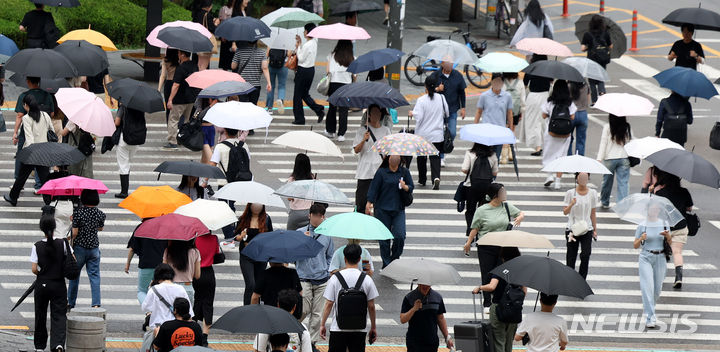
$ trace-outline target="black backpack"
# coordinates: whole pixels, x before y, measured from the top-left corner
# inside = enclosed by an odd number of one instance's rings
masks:
[[[554,106],[550,117],[548,131],[558,136],[564,136],[568,135],[572,133],[573,127],[570,111],[570,105],[559,104]]]
[[[298,0],[296,7],[312,13],[314,12],[313,0]]]
[[[94,139],[91,134],[81,129],[78,130],[79,135],[79,139],[73,132],[71,135],[75,142],[77,146],[78,150],[86,156],[92,155],[96,148]]]
[[[502,295],[499,303],[496,307],[496,314],[499,321],[506,323],[520,323],[522,320],[522,311],[525,294],[521,286],[513,284],[507,284],[505,290]]]
[[[471,185],[479,185],[486,182],[491,181],[493,177],[492,172],[492,168],[489,161],[487,157],[481,157],[476,158],[475,162],[473,164],[472,169],[470,173],[470,177]]]
[[[604,38],[605,33],[601,33],[598,35],[591,34],[593,40],[592,45],[588,50],[588,58],[596,62],[601,65],[607,65],[611,60],[610,49]]]
[[[230,148],[227,168],[220,162],[221,167],[225,173],[227,182],[229,183],[239,181],[252,181],[252,173],[250,170],[250,164],[248,152],[243,147],[244,143],[240,140],[236,145],[228,141],[224,141],[221,143]]]
[[[285,63],[286,54],[285,50],[279,49],[270,49],[268,57],[268,64],[270,67],[277,68],[283,68]]]
[[[684,106],[678,111],[674,111],[670,108],[670,104],[664,99],[661,103],[664,107],[666,112],[663,124],[661,137],[670,139],[670,140],[683,145],[687,139],[687,113]]]
[[[57,45],[57,40],[59,40],[61,34],[53,19],[51,14],[48,13],[43,26],[43,36],[44,34],[43,41],[46,48],[51,49],[55,48],[58,44]]]
[[[121,118],[122,137],[127,145],[141,145],[145,143],[147,134],[147,129],[145,116],[144,112],[137,110],[130,110],[123,106],[124,112]]]
[[[367,301],[367,296],[362,289],[362,284],[366,275],[364,272],[361,273],[354,287],[349,287],[340,272],[336,272],[336,276],[342,286],[337,299],[337,324],[340,329],[357,330],[366,328],[367,312],[368,308]]]
[[[199,112],[192,118],[188,122],[180,121],[178,129],[177,140],[179,144],[193,151],[200,151],[203,149],[204,141],[204,135],[202,129],[202,118],[200,118],[200,112]]]

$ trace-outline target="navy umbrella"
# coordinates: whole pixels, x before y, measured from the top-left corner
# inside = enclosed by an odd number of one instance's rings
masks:
[[[64,7],[73,7],[80,6],[80,1],[78,0],[30,0],[30,2],[37,4],[41,4],[49,6]]]
[[[292,333],[302,333],[305,329],[295,317],[288,312],[280,308],[262,304],[252,304],[233,308],[223,315],[212,325],[212,329],[220,329],[234,333],[255,334],[260,333],[269,334]]]
[[[129,78],[122,79],[113,81],[107,84],[107,89],[110,96],[116,99],[124,105],[129,108],[149,113],[160,111],[164,111],[165,107],[163,98],[159,91],[147,85],[146,83]]]
[[[164,161],[153,170],[160,173],[164,173],[182,175],[211,178],[216,179],[225,179],[225,175],[219,167],[192,161]],[[158,180],[160,176],[158,173]]]
[[[251,92],[255,89],[253,85],[249,83],[245,82],[233,81],[223,81],[214,84],[204,89],[199,93],[198,98],[215,98],[215,99],[239,95],[243,95],[247,94]]]
[[[40,89],[44,90],[50,93],[55,93],[61,88],[71,88],[71,86],[67,79],[63,78],[57,78],[51,79],[47,78],[45,79],[41,79],[40,84]],[[10,76],[9,80],[19,87],[28,88],[26,76],[21,75],[16,73]]]
[[[669,89],[685,97],[699,97],[709,99],[718,94],[717,90],[711,81],[702,73],[690,68],[676,66],[665,70],[653,76],[657,80],[661,87]]]
[[[392,108],[409,105],[409,103],[401,93],[387,84],[378,82],[356,82],[342,87],[336,90],[329,98],[329,102],[335,106],[346,107],[366,107],[372,104],[376,104],[382,107],[388,108]]]
[[[374,1],[368,0],[349,0],[335,5],[331,5],[331,16],[343,16],[349,13],[362,13],[378,11],[382,10],[382,6],[378,3]]]
[[[541,61],[537,61],[531,64],[521,71],[535,76],[537,76],[576,82],[584,82],[585,80],[581,73],[573,67],[565,63],[558,61],[543,60]]]
[[[665,17],[661,22],[680,27],[684,24],[693,24],[696,30],[705,30],[720,31],[720,14],[713,11],[701,8],[680,8],[673,11]]]
[[[311,237],[297,231],[277,230],[271,232],[259,234],[248,243],[241,253],[253,260],[261,262],[289,263],[313,257],[323,250],[324,246]]]
[[[214,34],[219,37],[232,41],[242,41],[253,42],[263,38],[269,38],[271,35],[271,31],[267,24],[257,19],[250,17],[237,16],[227,20],[223,21],[216,29]]]
[[[347,71],[353,73],[357,73],[375,70],[400,60],[404,54],[401,50],[389,48],[374,50],[358,57],[348,66]]]
[[[691,182],[705,185],[716,189],[720,187],[720,173],[713,164],[699,155],[683,149],[666,149],[655,152],[645,159],[654,164],[657,168]]]
[[[108,68],[109,64],[106,52],[98,46],[92,44],[84,40],[68,40],[58,45],[54,50],[63,54],[75,65],[79,75],[86,76],[94,76]]]
[[[66,56],[57,51],[50,49],[32,48],[30,49],[24,49],[18,52],[7,61],[5,67],[7,71],[12,71],[23,76],[27,76],[45,78],[60,78],[75,77],[79,76],[75,67]]]
[[[75,147],[64,143],[50,142],[44,142],[40,143],[35,143],[28,146],[19,151],[16,155],[16,159],[21,162],[28,165],[46,166],[67,165],[73,165],[83,160],[87,157]]]
[[[182,27],[168,27],[161,30],[158,34],[157,38],[168,45],[169,47],[193,53],[210,52],[213,50],[213,43],[206,37],[198,31]]]

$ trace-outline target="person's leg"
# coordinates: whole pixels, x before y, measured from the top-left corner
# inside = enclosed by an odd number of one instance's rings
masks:
[[[293,91],[293,106],[294,124],[305,124],[305,119],[303,107],[303,98],[304,94],[306,94],[305,90],[306,80],[304,71],[305,69],[301,67],[298,67],[295,76]]]
[[[267,94],[265,103],[267,109],[271,112],[274,105],[274,99],[276,87],[276,80],[278,76],[278,73],[280,69],[272,67],[268,67],[269,74],[270,78],[271,90]]]
[[[248,94],[249,98],[249,102],[257,106],[259,99],[261,88],[262,87],[256,86],[254,90]]]
[[[436,155],[433,155],[429,156],[430,161],[431,177],[433,181],[437,178],[439,179],[440,177],[441,169],[441,165],[440,156]],[[442,150],[444,142],[439,142],[441,143],[433,143],[433,144],[438,150]]]
[[[283,67],[278,71],[277,76],[277,83],[276,81],[278,92],[278,98],[282,101],[284,101],[286,97],[286,84],[288,73],[288,69],[287,67]]]
[[[50,300],[50,314],[51,318],[50,339],[50,348],[53,349],[59,346],[65,347],[67,312],[67,295],[65,283],[62,279],[61,281],[55,281],[48,285],[52,287],[53,295]]]
[[[419,156],[418,155],[416,165],[417,163],[418,177],[418,181],[417,179],[418,184],[423,185],[423,186],[426,184],[427,180],[427,156]]]
[[[503,352],[512,352],[513,350],[514,337],[516,333],[518,324],[516,323],[507,323],[505,324],[506,328],[506,334],[505,351]]]
[[[683,273],[683,269],[684,261],[682,253],[684,246],[687,242],[689,230],[686,226],[685,228],[677,230],[671,232],[672,239],[671,246],[673,254],[673,260],[675,271],[675,278],[673,282],[673,288],[678,289],[682,289]]]
[[[256,283],[260,280],[261,280],[265,273],[268,263],[266,262],[251,261],[253,265],[254,277],[255,283]]]
[[[348,121],[349,108],[345,107],[339,107],[338,110],[338,117],[339,115],[338,124],[338,136],[343,136],[346,134]]]
[[[16,202],[18,199],[21,191],[26,181],[32,172],[34,168],[32,165],[28,165],[21,163],[17,178],[15,180],[9,194],[10,199]]]
[[[365,352],[365,343],[367,334],[364,332],[348,332],[348,336],[347,351],[350,352]]]
[[[326,114],[325,127],[325,131],[328,133],[333,134],[337,132],[337,120],[336,120],[338,108],[334,104],[329,104],[328,110]],[[338,88],[343,85],[339,83],[330,83],[329,85],[328,96],[331,96]]]
[[[402,211],[394,212],[392,219],[392,227],[391,232],[393,235],[393,241],[391,249],[391,261],[394,260],[399,259],[403,252],[406,235],[406,221],[405,210],[400,210]]]
[[[568,241],[570,232],[569,230],[565,230],[566,244],[567,247],[566,252],[566,265],[571,268],[575,270],[575,264],[577,259],[577,255],[579,246],[578,240],[572,241]]]
[[[591,255],[593,238],[592,237],[592,233],[589,232],[582,236],[581,235],[579,240],[581,248],[580,259],[581,261],[579,269],[579,273],[582,277],[586,279],[587,277],[589,266],[589,260]]]
[[[667,265],[664,254],[660,254],[655,256],[655,263],[653,266],[653,286],[654,294],[653,298],[655,303],[659,299],[662,289],[662,285],[666,275]]]
[[[254,266],[251,260],[247,257],[241,254],[239,259],[241,272],[243,277],[244,285],[245,283],[243,298],[243,305],[251,305],[251,298],[255,285]]]
[[[609,206],[610,202],[610,198],[614,179],[614,174],[616,166],[615,159],[605,160],[604,159],[603,163],[609,170],[612,173],[603,175],[603,179],[601,189],[601,204],[604,206]]]
[[[382,266],[383,268],[389,264],[391,260],[391,251],[390,247],[391,243],[391,240],[379,240],[378,242],[383,265]],[[375,207],[374,210],[374,216],[388,228],[388,230],[392,230],[392,219],[389,213],[379,208]]]
[[[165,80],[164,84],[163,85],[163,91],[164,101],[167,106],[169,96],[170,96],[173,83],[173,80]],[[171,110],[166,110],[166,123],[168,123]]]
[[[22,150],[22,147],[25,141],[23,129],[21,127],[18,136],[18,141],[16,151],[16,156],[18,152]],[[15,158],[14,163],[14,178],[17,179],[20,173],[21,163],[19,159]]]
[[[235,228],[235,223],[226,226],[222,228],[223,235],[225,240],[231,239],[236,235],[234,234]],[[235,212],[234,201],[226,200],[220,200],[226,202],[227,202],[230,208]]]
[[[324,112],[324,107],[317,103],[315,101],[310,94],[310,90],[314,79],[315,72],[315,68],[314,67],[310,68],[306,68],[306,75],[307,75],[305,83],[306,83],[306,88],[302,97],[305,103],[311,110],[315,112],[318,117],[323,116]]]
[[[505,334],[504,323],[500,322],[497,316],[496,309],[497,311],[497,304],[492,304],[490,307],[490,324],[492,328],[494,347],[496,352],[505,352],[505,343],[506,339]]]
[[[605,86],[605,82],[603,81],[596,81],[598,82],[598,86],[597,91],[598,89],[598,96],[604,95],[606,93]]]
[[[655,319],[654,310],[655,305],[654,292],[655,283],[654,282],[654,272],[653,263],[656,255],[642,250],[639,256],[638,271],[642,302],[643,302],[643,312],[646,318],[646,323],[654,323]]]
[[[80,246],[74,246],[73,250],[77,263],[79,269],[81,272],[84,266],[85,266],[90,254],[88,250]],[[69,280],[68,285],[68,306],[72,308],[75,307],[77,297],[79,282],[79,278],[75,280]]]
[[[585,146],[587,134],[588,120],[587,110],[576,111],[574,122],[575,128],[575,151],[580,155],[585,155]]]
[[[470,232],[470,227],[472,223],[473,218],[478,205],[479,200],[479,196],[475,187],[471,186],[472,187],[464,187],[465,192],[466,204],[465,216],[466,222],[466,236],[468,236]]]
[[[154,273],[154,268],[139,268],[138,271],[138,288],[137,297],[140,304],[142,305],[148,292],[150,283],[151,283]]]
[[[91,288],[92,303],[90,304],[93,306],[101,306],[101,295],[100,284],[101,286],[100,267],[101,253],[99,248],[95,248],[88,251],[86,262],[86,270],[89,280]]]
[[[362,180],[357,180],[357,186],[355,194],[356,211],[364,215],[366,209],[365,209],[367,201],[367,195],[372,179],[364,179]]]
[[[180,119],[184,114],[186,104],[174,104],[170,113],[167,125],[167,129],[168,133],[167,138],[168,143],[173,144],[177,144],[177,139],[178,126]]]
[[[348,333],[340,332],[336,332],[330,331],[329,334],[328,352],[347,352],[347,340],[344,336]]]
[[[502,145],[497,145],[493,147],[495,154],[496,158],[497,156],[497,158],[499,162],[502,151]]]
[[[326,282],[319,285],[312,285],[311,293],[312,299],[312,305],[306,306],[306,310],[311,310],[308,325],[310,331],[312,344],[320,341],[320,330],[321,320],[324,308],[325,301],[326,301],[323,295],[328,283]],[[307,291],[303,290],[304,294]]]
[[[626,157],[622,159],[618,159],[617,166],[614,172],[617,180],[617,193],[616,198],[618,203],[628,196],[629,190],[630,162]]]
[[[50,301],[51,292],[48,292],[52,289],[46,285],[40,284],[34,291],[34,316],[35,320],[34,343],[35,349],[44,350],[47,345],[48,333],[46,324],[48,304]]]
[[[490,271],[495,268],[498,260],[499,247],[491,246],[477,246],[477,252],[481,273],[481,281],[483,285],[490,283]],[[483,291],[483,307],[491,307],[491,296],[490,292]]]
[[[589,79],[589,85],[591,93],[591,103],[593,104],[597,101],[598,95],[598,91],[597,87],[598,85],[598,81],[593,79]]]

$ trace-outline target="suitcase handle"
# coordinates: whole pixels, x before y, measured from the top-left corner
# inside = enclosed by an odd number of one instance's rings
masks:
[[[476,294],[474,293],[472,293],[473,300],[473,304],[474,320],[477,321],[476,303],[476,299],[475,298]],[[484,320],[484,309],[483,311],[481,307],[481,319]],[[482,292],[481,292],[476,295],[480,296],[481,306],[482,304]]]

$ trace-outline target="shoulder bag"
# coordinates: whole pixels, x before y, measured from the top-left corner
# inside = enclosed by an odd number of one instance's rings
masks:
[[[220,264],[224,263],[226,258],[221,246],[218,246],[219,250],[219,252],[214,254],[213,259],[213,264]]]
[[[509,207],[507,203],[505,202],[503,203],[508,219],[508,223],[506,227],[506,231],[509,231],[513,229],[513,225],[511,216],[509,212]]]
[[[317,92],[322,95],[327,96],[329,95],[329,90],[332,77],[332,73],[328,72],[319,82],[316,87]]]
[[[57,135],[54,131],[53,125],[49,115],[45,112],[41,112],[43,118],[45,119],[48,124],[48,128],[46,137],[48,142],[58,142],[59,139]]]
[[[399,194],[400,192],[400,197],[403,204],[403,207],[407,207],[411,205],[413,202],[413,196],[412,191],[407,191],[407,192],[400,188],[398,190]]]
[[[71,250],[67,239],[63,239],[65,248],[65,255],[63,261],[63,276],[69,280],[77,280],[80,275],[80,269],[78,265],[75,257]]]
[[[454,149],[453,139],[448,127],[448,123],[449,115],[447,110],[445,109],[446,101],[445,97],[441,93],[440,95],[442,98],[442,102],[441,102],[443,110],[443,119],[444,123],[443,134],[443,150],[440,152],[447,153],[451,153]]]
[[[298,60],[297,55],[296,53],[292,53],[285,63],[285,67],[289,69],[294,71],[297,70],[298,64]]]
[[[583,218],[582,220],[578,220],[574,221],[570,228],[571,233],[572,232],[573,236],[578,237],[583,235],[587,233],[588,231],[588,223]],[[577,192],[578,191],[574,190],[575,197],[577,197]]]
[[[543,38],[554,39],[553,36],[553,34],[546,22],[543,19]]]
[[[688,230],[688,236],[696,236],[701,226],[701,223],[696,213],[692,212],[685,212],[684,217],[686,221]]]
[[[461,182],[459,183],[457,188],[453,199],[457,202],[457,210],[458,212],[462,212],[465,210],[467,198],[466,197],[466,188],[464,184],[467,180],[470,174],[469,170],[467,175],[466,173],[465,179]]]

